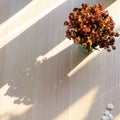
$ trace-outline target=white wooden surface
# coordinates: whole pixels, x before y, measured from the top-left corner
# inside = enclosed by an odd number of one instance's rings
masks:
[[[114,120],[120,120],[120,107],[119,103],[120,99],[120,73],[119,75],[120,67],[120,55],[119,40],[116,42],[117,50],[109,53],[105,52],[107,51],[98,52],[88,55],[85,54],[80,51],[77,45],[73,45],[70,41],[65,38],[65,27],[62,25],[67,18],[70,11],[75,7],[79,7],[81,3],[86,2],[90,4],[98,3],[99,2],[105,4],[106,9],[108,9],[111,15],[116,23],[116,30],[120,32],[120,16],[119,14],[120,0],[115,1],[113,0],[105,1],[107,0],[85,0],[87,1],[81,0],[38,0],[0,0],[0,120],[100,120],[105,110],[108,103],[112,103],[114,105],[114,109],[110,112],[114,115]]]

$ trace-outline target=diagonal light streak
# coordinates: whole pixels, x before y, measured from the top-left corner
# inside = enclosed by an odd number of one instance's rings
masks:
[[[59,53],[73,44],[73,41],[70,41],[70,40],[66,38],[65,40],[64,40],[59,44],[52,49],[44,55],[40,56],[36,58],[36,63],[39,63],[37,62],[41,63],[45,60],[49,59],[54,56],[58,54]]]
[[[66,1],[67,0],[60,0],[62,1],[57,0],[49,1],[51,0],[46,0],[41,2],[40,0],[36,0],[34,1],[33,1],[19,12],[12,17],[0,26],[0,48],[1,48],[7,44],[12,40],[22,33],[37,22],[46,15],[54,9]]]

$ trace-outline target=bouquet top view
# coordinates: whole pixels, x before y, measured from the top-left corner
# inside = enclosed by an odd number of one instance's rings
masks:
[[[115,50],[116,48],[115,43],[116,37],[118,37],[120,36],[119,33],[114,31],[115,25],[115,23],[107,10],[104,10],[103,5],[101,4],[96,4],[91,6],[87,4],[83,4],[82,3],[81,8],[74,8],[72,12],[69,15],[69,20],[64,22],[64,25],[67,26],[66,35],[67,38],[74,41],[74,43],[79,44],[85,49],[89,52],[92,52],[93,49],[97,49],[102,48],[106,49],[108,52],[112,50],[111,49]]]

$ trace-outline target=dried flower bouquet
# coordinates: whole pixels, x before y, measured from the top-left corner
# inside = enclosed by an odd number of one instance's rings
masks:
[[[116,48],[114,44],[115,42],[115,37],[119,37],[119,33],[114,31],[115,24],[112,18],[111,16],[110,18],[108,11],[103,9],[103,5],[101,4],[96,4],[91,6],[87,4],[82,4],[82,7],[80,8],[75,8],[72,10],[74,11],[69,14],[69,21],[65,21],[64,24],[66,27],[67,25],[66,36],[67,38],[74,41],[74,43],[79,44],[89,52],[90,52],[94,49],[98,49],[95,47],[103,48],[110,52],[111,48],[114,50],[116,49]]]

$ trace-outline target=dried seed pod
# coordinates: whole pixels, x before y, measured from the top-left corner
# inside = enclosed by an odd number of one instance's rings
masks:
[[[112,114],[109,114],[109,116],[110,120],[114,120],[112,119],[114,118]]]
[[[113,120],[113,116],[108,110],[106,111],[105,112],[103,116],[102,116],[101,120]]]
[[[109,120],[109,117],[107,116],[102,116],[101,120]]]
[[[105,116],[109,116],[110,113],[107,109],[104,113]]]
[[[112,110],[114,108],[113,104],[108,104],[107,107],[107,109]]]

